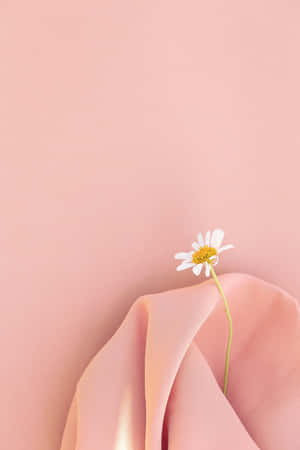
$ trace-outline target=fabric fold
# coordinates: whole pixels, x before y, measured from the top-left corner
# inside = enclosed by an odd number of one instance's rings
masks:
[[[227,398],[223,396],[222,390],[225,350],[227,338],[227,324],[222,300],[212,280],[193,286],[141,297],[134,303],[120,327],[114,335],[92,360],[79,381],[66,425],[61,450],[93,450],[97,448],[108,450],[174,450],[203,448],[209,450],[224,448],[232,449],[267,450],[298,449],[300,445],[298,430],[300,423],[300,318],[298,304],[289,295],[278,288],[248,275],[228,274],[220,277],[233,316],[234,332]]]

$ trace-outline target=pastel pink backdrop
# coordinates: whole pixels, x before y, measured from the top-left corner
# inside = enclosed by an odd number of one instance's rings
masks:
[[[297,1],[233,1],[143,2],[135,0],[106,2],[57,0],[45,2],[4,0],[1,4],[0,25],[1,81],[0,86],[1,210],[1,315],[0,338],[2,365],[0,422],[2,448],[41,450],[58,449],[67,412],[77,380],[90,359],[115,331],[130,306],[138,296],[199,282],[189,273],[175,273],[174,252],[187,249],[198,231],[219,226],[224,228],[226,241],[235,243],[236,249],[225,254],[218,267],[219,272],[247,272],[277,284],[300,298],[300,286],[298,274],[300,242],[299,188],[300,100],[299,27],[300,7]]]

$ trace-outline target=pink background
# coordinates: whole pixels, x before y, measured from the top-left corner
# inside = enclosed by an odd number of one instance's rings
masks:
[[[300,7],[297,1],[255,0],[251,2],[227,1],[108,1],[88,0],[84,2],[64,0],[15,2],[1,2],[0,26],[1,82],[0,86],[1,210],[1,316],[0,337],[2,361],[0,418],[2,447],[17,450],[58,450],[66,415],[76,382],[86,364],[119,325],[130,304],[140,295],[199,282],[190,272],[176,274],[173,253],[188,250],[197,231],[218,226],[225,228],[225,243],[234,243],[237,249],[225,253],[218,267],[219,272],[247,272],[277,284],[300,298],[300,284],[298,275],[300,240],[299,190],[300,98],[299,29]]]

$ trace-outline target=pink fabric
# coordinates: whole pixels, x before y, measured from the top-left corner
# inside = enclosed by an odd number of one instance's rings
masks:
[[[300,448],[300,317],[298,304],[288,294],[276,287],[250,276],[238,274],[228,274],[220,278],[232,312],[234,328],[232,353],[227,399],[222,392],[222,388],[227,329],[227,323],[222,301],[212,279],[197,285],[139,298],[130,310],[122,325],[111,339],[99,352],[86,369],[78,385],[65,429],[62,450],[142,450],[224,449],[251,450],[295,450]]]

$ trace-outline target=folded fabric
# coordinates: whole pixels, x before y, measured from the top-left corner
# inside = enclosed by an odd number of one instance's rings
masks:
[[[300,315],[298,303],[284,291],[257,278],[240,274],[225,274],[220,279],[229,303],[233,320],[233,338],[227,398],[222,391],[225,354],[228,326],[222,300],[212,279],[189,287],[141,297],[133,305],[119,329],[93,359],[79,381],[67,421],[61,450],[221,450],[300,450]]]

